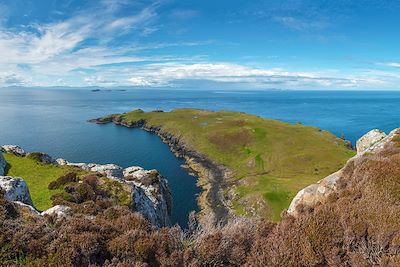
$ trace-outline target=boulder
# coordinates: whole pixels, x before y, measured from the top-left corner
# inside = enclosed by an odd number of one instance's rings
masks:
[[[301,205],[304,206],[313,206],[319,202],[321,202],[332,192],[336,191],[337,187],[337,183],[340,178],[342,174],[342,170],[341,170],[328,176],[317,183],[309,186],[305,188],[298,192],[292,201],[287,211],[293,215],[297,215],[297,207]]]
[[[33,206],[33,205],[27,185],[23,179],[18,177],[2,176],[0,176],[0,188],[2,188],[3,189],[5,198],[10,201],[19,201],[23,203],[28,205]]]
[[[67,206],[63,205],[57,205],[53,207],[48,209],[48,210],[42,212],[41,215],[43,216],[47,215],[52,216],[50,215],[55,215],[59,218],[65,218],[71,216],[73,212],[71,208]]]
[[[370,131],[359,139],[356,144],[357,152],[357,154],[361,154],[366,152],[377,143],[383,139],[387,136],[384,132],[377,129],[375,129]]]
[[[26,154],[25,150],[20,147],[21,146],[13,145],[4,145],[1,147],[1,151],[3,152],[10,153],[14,154],[18,156],[25,156]]]
[[[0,151],[0,176],[3,176],[5,173],[5,171],[7,163],[4,157]]]
[[[93,166],[89,164],[90,170],[91,171],[100,173],[107,176],[108,178],[115,179],[123,179],[123,170],[120,166],[113,164],[106,164],[104,165],[94,164],[94,166]]]
[[[68,164],[68,161],[62,158],[57,158],[55,161],[58,165],[63,166]]]

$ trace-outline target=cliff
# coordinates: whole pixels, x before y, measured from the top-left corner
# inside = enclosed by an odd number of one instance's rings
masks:
[[[110,191],[122,191],[115,194],[122,196],[125,189],[130,194],[129,199],[129,205],[133,211],[139,212],[153,224],[158,227],[168,226],[170,223],[169,217],[171,213],[172,203],[171,194],[166,179],[161,176],[158,171],[154,170],[147,171],[140,167],[131,167],[124,169],[116,164],[106,164],[102,165],[93,163],[71,163],[64,159],[53,159],[47,154],[35,152],[33,153],[26,153],[21,147],[8,145],[1,147],[3,151],[14,157],[38,162],[34,168],[49,165],[62,170],[64,169],[71,171],[78,168],[88,173],[97,173],[117,183],[112,183],[104,182]],[[36,210],[32,201],[27,184],[22,178],[6,176],[0,176],[0,188],[3,189],[5,198],[11,201],[17,201],[32,206],[32,210]],[[67,214],[68,207],[64,205],[57,205],[41,213],[42,215],[55,214]],[[80,178],[71,178],[63,189],[73,193],[73,183],[79,182]],[[47,185],[43,180],[44,187],[50,187],[50,192],[57,188],[57,177],[52,177],[53,181]],[[28,183],[37,184],[38,177],[29,177]],[[0,160],[5,167],[6,161],[0,152]],[[72,176],[67,173],[65,177]],[[43,190],[38,193],[43,195]],[[13,165],[12,170],[17,167]],[[35,187],[34,190],[40,190]],[[64,201],[63,204],[69,204]]]

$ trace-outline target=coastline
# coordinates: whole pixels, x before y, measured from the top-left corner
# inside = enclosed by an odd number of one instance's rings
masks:
[[[186,164],[192,172],[193,171],[198,177],[198,181],[197,183],[203,190],[197,200],[200,209],[201,215],[200,221],[205,221],[209,222],[210,219],[213,224],[225,225],[234,214],[227,204],[228,200],[223,192],[226,186],[227,177],[230,177],[232,172],[223,166],[217,164],[205,156],[188,147],[180,138],[162,130],[161,127],[149,125],[145,120],[140,120],[133,123],[128,123],[120,120],[112,115],[105,118],[98,118],[89,120],[88,122],[99,124],[115,123],[115,125],[122,126],[129,128],[138,128],[155,134],[160,137],[163,143],[167,144],[176,157],[184,159]]]

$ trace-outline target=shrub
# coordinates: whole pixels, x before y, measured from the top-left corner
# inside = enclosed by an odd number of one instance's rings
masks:
[[[77,182],[78,181],[77,174],[74,172],[70,172],[66,174],[62,176],[61,176],[54,181],[53,181],[48,185],[48,189],[52,190],[57,189],[66,184],[69,183]]]

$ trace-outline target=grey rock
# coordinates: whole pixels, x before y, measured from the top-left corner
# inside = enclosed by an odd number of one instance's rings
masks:
[[[3,152],[10,153],[14,154],[18,156],[25,156],[26,154],[25,150],[20,147],[21,146],[13,145],[4,145],[1,147],[1,151]]]
[[[71,216],[73,213],[72,209],[70,207],[63,205],[57,205],[53,207],[48,209],[48,210],[42,212],[41,214],[42,216],[49,215],[55,215],[59,218],[65,218]]]
[[[4,157],[0,151],[0,176],[3,176],[5,173],[5,171],[7,163]]]
[[[94,164],[94,166],[89,165],[90,169],[90,171],[97,172],[107,176],[108,178],[117,179],[123,179],[123,170],[120,166],[113,164],[106,164],[104,165]]]
[[[125,169],[123,172],[126,182],[132,184],[132,205],[135,211],[139,212],[147,218],[150,222],[158,227],[161,227],[170,225],[170,218],[172,206],[172,199],[170,190],[166,179],[160,175],[157,170],[145,170],[141,167],[133,166]]]
[[[165,178],[158,174],[153,180],[152,184],[148,184],[148,180],[143,180],[146,182],[144,183],[137,181],[127,181],[128,183],[132,183],[132,200],[134,209],[139,212],[150,221],[150,222],[158,227],[161,227],[170,225],[170,218],[172,206],[172,202],[171,193],[167,182]]]
[[[57,160],[56,158],[56,164],[61,165],[59,166],[64,166],[68,164],[68,161],[62,158],[58,158]]]
[[[370,131],[359,139],[356,144],[357,152],[357,154],[361,154],[366,152],[377,143],[383,139],[387,136],[383,131],[376,129]]]
[[[0,187],[3,189],[5,198],[10,201],[19,201],[23,203],[28,205],[33,206],[33,204],[30,195],[29,190],[26,183],[22,178],[16,177],[4,176],[0,176]]]

